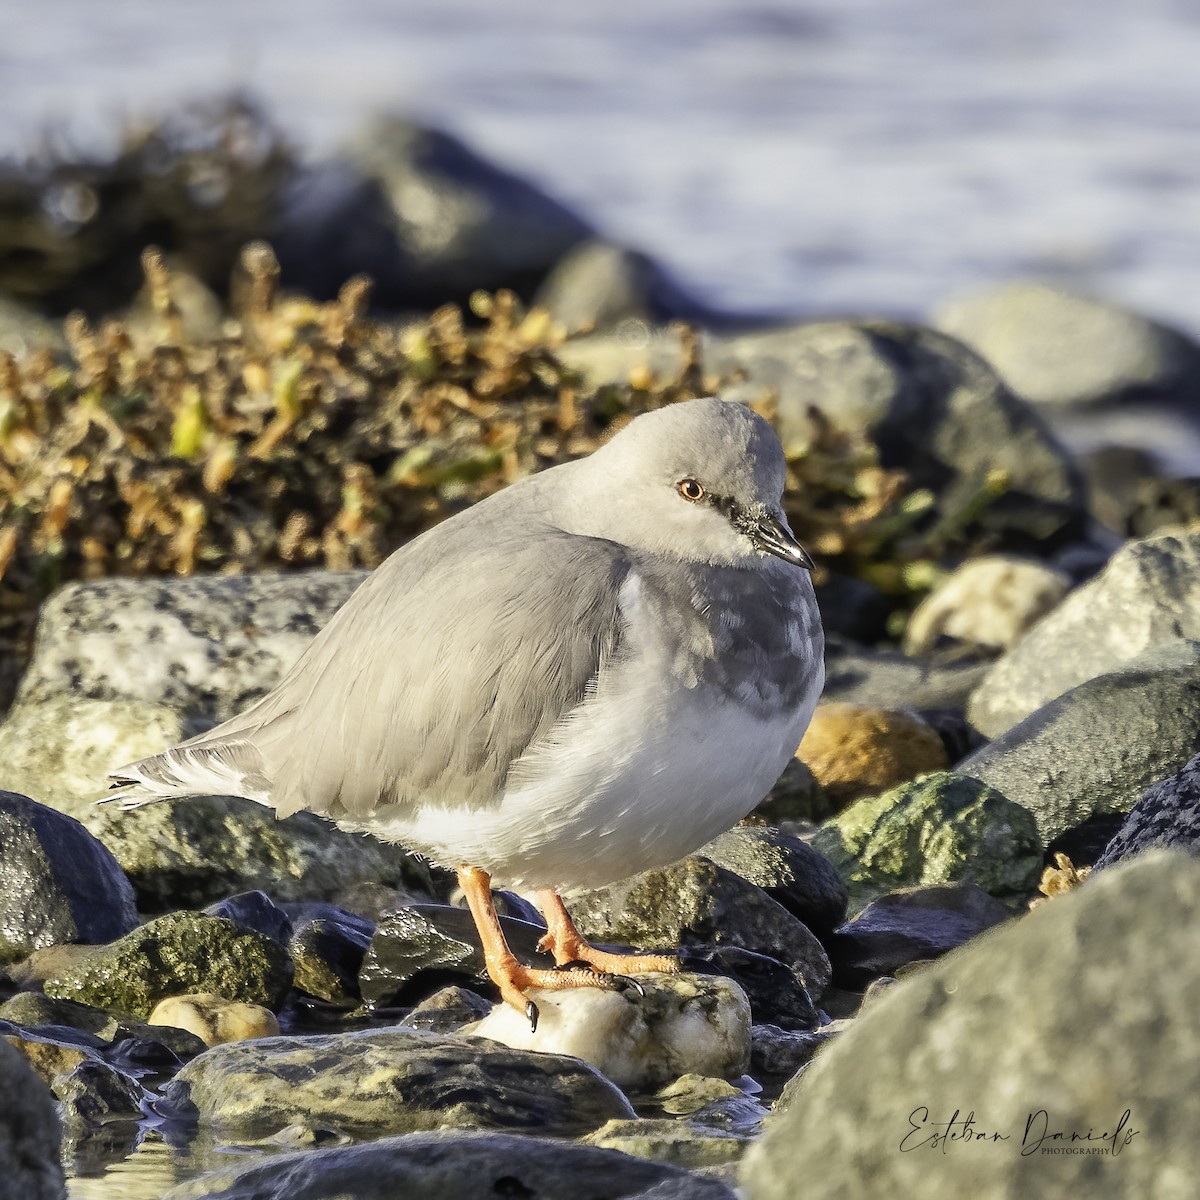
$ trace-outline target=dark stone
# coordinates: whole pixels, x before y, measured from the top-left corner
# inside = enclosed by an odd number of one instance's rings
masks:
[[[842,988],[861,989],[877,977],[894,974],[898,968],[915,960],[933,959],[961,945],[979,933],[1007,919],[1011,915],[1005,906],[972,883],[959,883],[895,892],[872,903],[838,929],[826,942],[833,966],[835,983]]]
[[[794,968],[773,958],[734,946],[686,947],[680,951],[680,960],[684,971],[718,974],[732,979],[740,985],[749,999],[754,1020],[770,1023],[788,1029],[811,1029],[819,1023],[819,1017],[803,980]]]
[[[293,931],[292,921],[286,911],[261,890],[250,890],[233,895],[209,905],[203,911],[205,915],[231,920],[240,930],[259,933],[285,946],[289,943]]]
[[[1149,786],[1095,864],[1097,870],[1108,868],[1125,859],[1155,847],[1180,849],[1200,858],[1200,755],[1195,755],[1177,773]]]
[[[295,968],[294,986],[301,991],[333,1004],[353,1006],[359,999],[358,976],[376,928],[375,922],[356,916],[331,904],[292,905],[294,930],[287,946]]]
[[[799,838],[773,826],[741,824],[730,829],[696,852],[760,888],[820,937],[845,919],[849,891],[836,867],[823,855]]]
[[[358,980],[362,1000],[370,1008],[404,1006],[426,996],[445,984],[464,983],[468,986],[486,984],[487,978],[476,928],[468,910],[446,905],[412,905],[384,914],[367,949]],[[545,928],[501,915],[500,920],[511,948],[523,962],[540,966],[553,966],[553,959],[535,950]]]
[[[398,1024],[403,1027],[438,1033],[453,1034],[466,1025],[482,1019],[491,1011],[493,1004],[478,993],[462,987],[452,985],[441,989],[413,1008]]]
[[[839,1031],[826,1028],[816,1028],[804,1031],[787,1030],[771,1023],[755,1024],[752,1028],[751,1074],[755,1080],[768,1086],[786,1081],[807,1065],[821,1047],[837,1036]]]
[[[824,581],[815,590],[826,635],[835,634],[867,644],[874,644],[887,636],[887,623],[894,604],[884,593],[867,581],[835,572],[828,572]]]
[[[65,943],[104,943],[123,936],[137,924],[133,889],[111,853],[75,819],[13,792],[0,792],[0,961],[15,961],[38,949]]]
[[[146,1095],[134,1079],[102,1061],[86,1060],[52,1082],[52,1089],[59,1102],[59,1110],[64,1126],[64,1158],[71,1163],[74,1173],[97,1171],[107,1164],[125,1157],[132,1151],[140,1136],[139,1122],[145,1114],[142,1107]]]
[[[36,1075],[19,1051],[0,1038],[0,1148],[0,1193],[15,1200],[62,1200],[66,1193],[64,1173],[60,1158],[62,1128],[53,1093]]]

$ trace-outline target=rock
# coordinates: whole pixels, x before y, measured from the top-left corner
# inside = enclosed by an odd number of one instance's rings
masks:
[[[833,930],[846,916],[847,892],[845,883],[831,862],[801,839],[772,826],[739,824],[702,847],[697,853],[760,888],[818,935]]]
[[[649,871],[605,888],[575,892],[563,897],[580,931],[589,939],[663,951],[689,946],[737,946],[776,958],[794,968],[804,981],[813,999],[817,1001],[830,979],[828,959],[819,942],[806,926],[753,884],[703,858],[694,855],[669,866]]]
[[[898,888],[960,882],[972,882],[998,899],[1020,899],[1035,886],[1042,867],[1042,844],[1032,815],[990,786],[955,773],[942,772],[921,777],[880,796],[862,799],[824,825],[813,838],[813,846],[833,862],[849,885],[851,911],[858,911],[871,901]]]
[[[34,1073],[18,1051],[0,1039],[0,1093],[5,1099],[0,1108],[0,1193],[12,1200],[66,1200],[65,1178],[59,1155],[62,1129],[54,1098],[48,1087]]]
[[[293,928],[291,917],[262,890],[251,890],[229,896],[204,908],[204,915],[229,919],[240,929],[260,933],[286,947],[292,936]]]
[[[366,952],[359,977],[359,987],[364,1002],[371,1009],[411,1003],[415,996],[428,994],[430,988],[453,978],[471,983],[487,981],[478,934],[469,911],[449,905],[412,905],[383,915]],[[543,967],[553,967],[553,958],[537,953],[536,946],[546,929],[502,915],[500,921],[513,952],[524,962]]]
[[[1032,814],[1045,845],[1097,813],[1128,812],[1149,784],[1178,770],[1200,747],[1200,642],[1178,642],[1158,647],[1063,694],[960,763],[957,771],[995,787]]]
[[[745,994],[733,981],[715,976],[644,974],[635,977],[645,994],[588,987],[561,991],[530,991],[540,1013],[536,1033],[525,1016],[503,1002],[464,1033],[522,1050],[535,1050],[584,1059],[623,1089],[644,1091],[690,1072],[730,1078],[744,1074],[749,1064],[750,1004]]]
[[[36,949],[64,943],[103,943],[119,937],[133,929],[137,922],[133,890],[114,858],[79,822],[16,793],[0,791],[0,963],[21,958]]]
[[[104,1062],[86,1059],[53,1081],[52,1089],[57,1099],[66,1137],[66,1148],[76,1170],[85,1162],[101,1162],[118,1155],[122,1157],[132,1149],[139,1134],[138,1122],[144,1117],[142,1104],[148,1097],[133,1079]]]
[[[989,365],[961,343],[929,329],[884,320],[820,322],[706,340],[702,361],[705,373],[723,375],[740,368],[747,382],[722,390],[727,397],[751,401],[770,391],[776,395],[777,426],[787,448],[806,446],[812,435],[811,409],[815,408],[839,428],[867,432],[878,445],[883,465],[904,467],[914,487],[928,487],[937,494],[941,513],[958,513],[971,506],[988,483],[1002,476],[1007,488],[978,514],[978,524],[1008,537],[1068,540],[1082,531],[1085,504],[1081,478],[1072,460],[1036,413],[1006,388]]]
[[[1175,532],[1127,543],[1115,553],[1100,575],[1074,592],[991,669],[971,697],[968,714],[973,724],[989,737],[997,737],[1052,700],[1085,681],[1118,668],[1148,650],[1182,638],[1200,639],[1200,532]]]
[[[560,1055],[530,1053],[486,1044],[481,1041],[394,1028],[351,1033],[272,1038],[213,1047],[187,1065],[164,1089],[164,1109],[225,1139],[268,1138],[292,1124],[362,1139],[448,1127],[535,1130],[549,1136],[573,1136],[592,1131],[608,1119],[634,1115],[623,1094],[589,1065]]]
[[[775,824],[787,821],[819,821],[832,814],[833,805],[813,776],[809,768],[798,759],[792,758],[767,796],[754,810],[753,816]]]
[[[1072,584],[1067,574],[1035,561],[1000,555],[988,555],[966,561],[916,607],[905,630],[904,647],[907,654],[919,655],[932,649],[942,638],[989,650],[1009,650],[1041,618],[1063,600]]]
[[[740,1182],[750,1200],[884,1196],[992,1200],[1020,1196],[1067,1200],[1076,1197],[1187,1196],[1193,1187],[1196,1129],[1200,1121],[1200,1057],[1192,998],[1200,993],[1200,965],[1193,950],[1200,917],[1200,864],[1178,853],[1155,852],[1092,878],[1082,887],[893,986],[814,1062],[780,1103],[765,1135],[745,1158]],[[1084,1146],[1110,1155],[1067,1153],[1092,1131]],[[952,1117],[956,1123],[948,1141],[939,1137]]]
[[[414,1007],[398,1024],[403,1027],[444,1034],[457,1033],[465,1026],[481,1019],[491,1011],[493,1004],[477,993],[454,984],[441,989]]]
[[[692,1169],[715,1166],[738,1161],[752,1139],[748,1137],[669,1118],[610,1121],[585,1139],[586,1144],[615,1150],[640,1158]]]
[[[826,638],[826,680],[823,696],[825,702],[836,701],[892,709],[928,709],[965,710],[968,699],[991,668],[990,660],[942,660],[937,657],[911,658],[898,652],[873,649],[833,636]]]
[[[875,644],[888,636],[888,624],[895,602],[877,587],[865,580],[826,569],[823,581],[813,586],[821,613],[823,627],[826,635],[834,634],[868,644]]]
[[[631,320],[612,333],[572,338],[555,351],[559,360],[582,376],[586,388],[595,389],[611,384],[624,385],[637,383],[643,386],[656,379],[678,379],[687,366],[688,361],[680,331],[673,326],[666,329]]]
[[[291,983],[292,967],[286,952],[270,939],[258,934],[240,931],[232,922],[180,911],[157,918],[110,945],[98,948],[74,969],[45,982],[45,994],[147,1018],[159,1001],[171,996],[195,992],[212,992],[231,1000],[278,1007]]]
[[[100,1038],[76,1030],[48,1028],[44,1029],[28,1028],[5,1022],[0,1025],[0,1035],[7,1044],[18,1050],[39,1077],[47,1084],[52,1084],[59,1077],[72,1071],[83,1062],[100,1060],[107,1044]]]
[[[66,692],[76,699],[139,700],[172,707],[213,724],[239,713],[271,689],[299,657],[313,637],[368,574],[362,571],[313,571],[284,574],[204,575],[175,579],[111,578],[65,585],[46,602],[40,614],[33,655],[17,696],[21,703],[35,703]],[[118,754],[109,767],[131,760]]]
[[[877,794],[928,772],[944,769],[950,765],[943,742],[938,733],[912,712],[828,700],[818,706],[797,752],[837,809],[862,796]]]
[[[332,298],[346,279],[357,273],[370,273],[375,282],[374,299],[379,306],[395,310],[430,308],[447,301],[463,302],[475,289],[509,288],[528,296],[558,259],[592,232],[584,221],[531,184],[490,163],[452,135],[393,116],[376,116],[357,132],[329,165],[301,172],[288,193],[281,231],[274,240],[286,285],[319,297]]]
[[[209,723],[185,720],[175,708],[158,703],[127,699],[93,700],[62,694],[33,702],[16,704],[0,726],[0,759],[5,765],[5,784],[79,820],[91,828],[105,810],[96,806],[107,790],[106,773],[113,768],[160,751],[207,728]]]
[[[681,949],[679,956],[682,969],[691,972],[720,975],[736,983],[748,996],[755,1021],[766,1021],[791,1029],[809,1029],[820,1023],[816,1008],[802,977],[795,967],[769,956],[752,952],[736,946],[725,945]]]
[[[896,891],[873,902],[826,940],[838,985],[849,988],[865,988],[874,978],[895,974],[898,969],[914,961],[934,959],[1009,918],[1009,909],[974,884],[960,883]]]
[[[310,904],[299,906],[294,916],[294,930],[288,942],[288,949],[295,968],[294,988],[330,1003],[354,1008],[359,998],[358,977],[366,951],[376,930],[376,922],[360,918],[332,904]]]
[[[543,310],[570,335],[616,328],[620,332],[627,322],[649,323],[696,308],[654,262],[644,254],[605,240],[591,239],[576,245],[563,256],[544,279],[533,298],[532,305]]]
[[[751,1031],[751,1059],[750,1074],[759,1083],[778,1084],[790,1079],[810,1062],[819,1050],[841,1033],[841,1029],[829,1026],[805,1031],[784,1030],[772,1024],[755,1024]]]
[[[265,806],[237,797],[200,797],[152,804],[129,812],[105,805],[84,818],[91,831],[110,849],[134,885],[141,906],[148,911],[184,906],[198,908],[247,889],[263,889],[279,900],[327,898],[353,882],[371,879],[394,881],[423,871],[404,849],[365,835],[344,832],[315,814],[301,812],[280,820]]]
[[[1145,792],[1095,864],[1096,869],[1106,868],[1153,848],[1172,848],[1200,857],[1200,755],[1195,755],[1175,775],[1152,784]]]
[[[192,1033],[208,1047],[233,1042],[280,1035],[279,1023],[272,1011],[258,1004],[228,1000],[210,992],[167,997],[156,1004],[148,1019],[149,1024],[175,1027]]]
[[[1036,281],[1020,280],[994,286],[948,301],[934,316],[934,325],[966,343],[988,360],[1016,393],[1039,406],[1074,409],[1134,399],[1165,398],[1195,402],[1195,377],[1200,368],[1200,350],[1182,334],[1113,304]]]
[[[581,1185],[586,1183],[586,1200],[733,1200],[735,1194],[723,1183],[661,1163],[651,1162],[607,1149],[539,1138],[496,1133],[465,1133],[450,1130],[385,1138],[368,1144],[313,1151],[247,1163],[177,1186],[163,1200],[334,1200],[352,1195],[357,1200],[393,1200],[401,1196],[418,1196],[425,1200],[491,1200],[498,1197],[526,1197],[538,1200],[582,1200]]]

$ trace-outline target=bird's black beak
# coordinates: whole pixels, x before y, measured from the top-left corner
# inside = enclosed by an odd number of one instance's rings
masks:
[[[770,514],[766,514],[756,520],[748,535],[758,550],[777,556],[787,562],[811,571],[814,567],[814,561],[795,537],[780,520]]]

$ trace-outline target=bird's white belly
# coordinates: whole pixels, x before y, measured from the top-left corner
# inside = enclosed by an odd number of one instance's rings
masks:
[[[821,685],[819,674],[800,706],[766,720],[701,688],[641,697],[619,688],[584,703],[558,726],[555,737],[530,751],[514,765],[503,794],[485,808],[428,804],[407,812],[378,812],[365,828],[377,836],[399,842],[445,866],[474,865],[492,873],[496,885],[525,889],[600,886],[685,856],[734,824],[763,798],[794,753],[811,716]]]

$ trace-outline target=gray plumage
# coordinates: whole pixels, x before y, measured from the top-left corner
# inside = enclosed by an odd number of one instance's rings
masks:
[[[244,713],[190,742],[112,773],[128,806],[174,796],[214,793],[243,794],[286,815],[303,808],[407,843],[439,860],[492,851],[495,862],[461,859],[530,884],[570,883],[570,842],[608,835],[611,845],[581,877],[620,876],[619,863],[654,857],[654,847],[617,827],[636,820],[648,789],[674,771],[695,725],[712,716],[711,738],[721,740],[725,717],[736,712],[747,748],[764,729],[761,754],[729,798],[701,795],[695,833],[731,823],[764,794],[800,740],[823,679],[821,626],[806,571],[762,552],[758,530],[779,529],[784,459],[770,426],[741,406],[710,399],[690,402],[639,418],[595,455],[520,482],[438,526],[395,553],[353,594],[276,689]],[[670,812],[655,817],[663,854],[690,839],[689,813],[677,813],[685,833],[669,830]],[[504,813],[527,823],[534,793],[546,828],[509,835]],[[694,478],[706,487],[704,501],[691,504],[679,494],[680,481]],[[593,755],[588,730],[593,722],[600,737],[627,743]],[[644,711],[625,713],[624,696]]]

